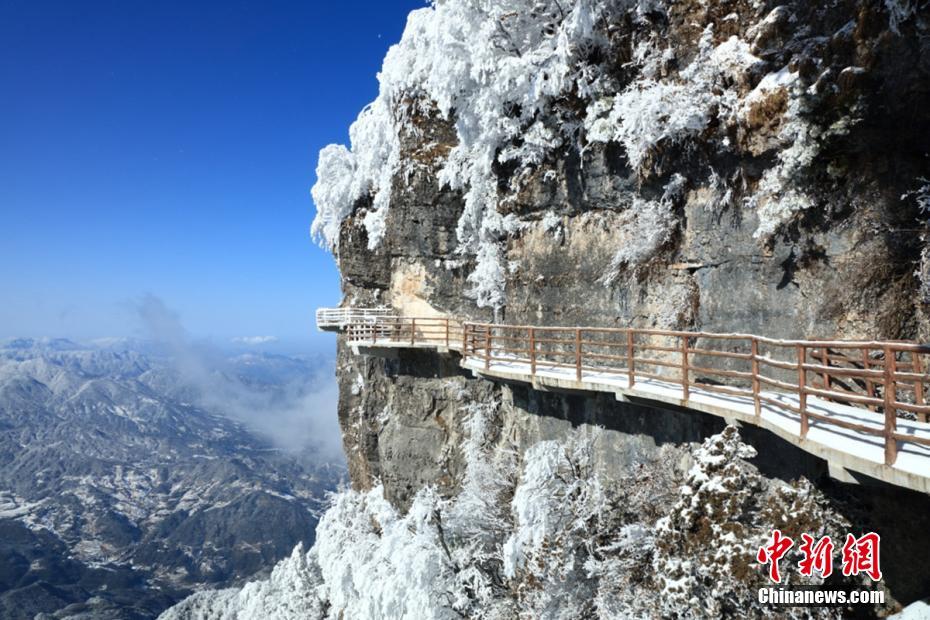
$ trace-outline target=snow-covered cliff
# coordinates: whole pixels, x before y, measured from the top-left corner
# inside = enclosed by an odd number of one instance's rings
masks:
[[[352,124],[350,147],[331,145],[320,153],[313,234],[338,257],[346,305],[391,305],[399,312],[556,325],[654,326],[795,336],[926,338],[930,260],[924,247],[930,173],[930,20],[920,0],[841,0],[830,4],[755,0],[574,0],[444,0],[411,14],[403,38],[385,58],[378,97]],[[354,355],[339,341],[340,419],[353,487],[335,496],[310,551],[298,550],[268,580],[237,591],[198,594],[166,617],[542,617],[555,618],[762,615],[753,598],[764,577],[753,553],[774,526],[792,534],[876,530],[882,534],[887,606],[858,611],[877,615],[930,594],[930,573],[914,569],[930,549],[928,528],[914,527],[930,509],[930,498],[905,491],[840,483],[829,478],[825,462],[791,448],[763,430],[736,429],[698,413],[478,380],[462,371],[453,355],[401,350],[392,358]],[[842,608],[820,608],[816,613],[842,615]]]
[[[519,310],[520,274],[541,275],[529,268],[521,243],[569,227],[583,214],[612,229],[609,253],[592,274],[605,285],[622,284],[667,254],[668,261],[705,266],[733,259],[718,248],[701,247],[720,239],[695,239],[707,225],[690,212],[698,208],[719,224],[739,229],[729,242],[743,252],[780,257],[787,273],[799,266],[815,269],[836,254],[848,259],[853,247],[897,265],[920,253],[920,234],[914,230],[928,190],[925,133],[928,127],[926,16],[918,1],[811,3],[612,1],[444,1],[411,13],[402,41],[390,49],[379,77],[380,94],[351,127],[351,148],[333,144],[321,152],[313,194],[318,213],[312,229],[321,242],[337,250],[347,217],[359,226],[367,250],[394,245],[386,231],[398,229],[389,213],[404,208],[406,187],[422,198],[436,192],[418,191],[420,181],[457,200],[454,232],[443,252],[446,269],[464,269],[466,291],[478,307]],[[684,305],[668,301],[654,320],[674,324]],[[862,247],[866,231],[904,249]],[[825,228],[847,226],[861,234],[842,234],[842,243],[824,236]],[[915,270],[912,263],[893,272],[903,278]]]
[[[816,536],[850,525],[832,514],[823,498],[805,479],[790,484],[768,480],[742,459],[755,455],[732,426],[705,441],[695,453],[695,463],[682,480],[668,467],[651,468],[648,474],[609,479],[597,473],[592,449],[599,432],[579,429],[564,441],[539,441],[518,460],[516,447],[493,442],[496,426],[491,407],[471,407],[464,447],[467,463],[460,492],[446,499],[429,486],[418,492],[405,514],[385,500],[381,485],[364,492],[349,490],[337,494],[319,526],[316,545],[308,552],[301,547],[277,566],[270,579],[243,588],[197,594],[164,615],[162,619],[221,618],[289,620],[300,618],[403,618],[412,620],[466,618],[515,618],[719,617],[739,611],[744,617],[764,614],[755,592],[766,584],[764,571],[746,575],[743,559],[766,541],[755,534],[770,528],[794,529],[797,514],[816,524]],[[844,610],[823,609],[819,615],[832,618]],[[804,583],[791,574],[783,585]]]

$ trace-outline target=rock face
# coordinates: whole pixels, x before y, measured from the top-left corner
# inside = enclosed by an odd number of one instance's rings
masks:
[[[555,325],[664,327],[796,336],[919,338],[926,334],[922,207],[930,208],[926,132],[930,127],[930,50],[926,10],[915,2],[842,1],[830,4],[729,1],[446,0],[411,14],[403,38],[384,59],[380,94],[351,127],[352,149],[330,144],[319,157],[314,233],[337,254],[346,306],[389,305],[402,314]],[[756,428],[737,429],[710,415],[477,379],[462,370],[456,355],[401,348],[383,356],[355,354],[338,342],[339,416],[353,489],[335,494],[308,553],[299,548],[267,579],[240,589],[194,595],[164,618],[267,617],[511,618],[732,617],[884,615],[930,593],[930,574],[920,569],[930,548],[927,496],[872,484],[859,486],[831,480],[825,463]],[[885,605],[848,608],[773,609],[756,603],[756,592],[770,581],[754,555],[775,527],[790,536],[879,532],[884,580],[880,585],[835,574],[813,584],[885,590]]]
[[[926,178],[930,55],[925,39],[926,15],[913,8],[905,25],[889,20],[888,9],[875,2],[845,2],[826,8],[803,3],[776,6],[743,2],[683,3],[635,13],[605,12],[596,26],[608,33],[597,53],[630,63],[597,65],[611,88],[575,103],[589,108],[574,115],[587,129],[532,164],[499,162],[493,166],[494,211],[511,218],[497,238],[502,254],[503,300],[495,304],[501,319],[562,324],[662,326],[755,332],[782,336],[917,337],[926,331],[916,272],[922,248],[920,202],[914,197]],[[410,121],[396,130],[399,167],[389,187],[390,204],[377,245],[369,250],[370,201],[360,198],[340,229],[338,249],[347,300],[389,302],[400,308],[418,299],[438,310],[472,318],[491,316],[466,298],[476,260],[463,241],[464,192],[442,184],[446,153],[461,145],[454,112],[447,119],[425,106],[412,107]],[[626,126],[638,109],[613,104],[620,120],[601,117],[590,107],[616,96],[632,105],[632,94],[662,83],[681,90],[677,107],[694,105],[681,81],[705,79],[693,65],[715,66],[720,74],[699,85],[720,90],[696,129],[674,131],[672,108],[642,118],[666,130],[656,137]],[[664,212],[649,219],[645,204],[659,200]]]
[[[628,326],[753,333],[776,337],[927,338],[930,332],[923,292],[926,178],[930,178],[930,17],[918,3],[859,1],[782,4],[723,0],[715,2],[608,3],[593,16],[581,65],[595,68],[599,79],[587,93],[573,88],[539,102],[511,102],[516,129],[495,144],[489,174],[494,190],[476,217],[472,185],[448,182],[451,153],[480,144],[464,125],[472,100],[459,93],[448,106],[430,81],[409,94],[418,104],[400,102],[387,58],[381,103],[407,112],[396,136],[391,182],[372,180],[344,213],[334,244],[347,305],[390,305],[401,313],[551,325]],[[460,370],[457,357],[402,350],[393,359],[354,355],[339,342],[340,417],[353,487],[363,490],[382,483],[386,497],[402,509],[427,484],[454,495],[462,479],[462,402],[494,403],[499,411],[500,435],[524,450],[544,439],[562,439],[579,425],[603,425],[595,459],[601,475],[619,479],[660,460],[684,472],[690,464],[689,446],[724,428],[722,421],[700,414],[619,403],[607,397],[549,393],[476,379]],[[902,490],[841,484],[828,478],[824,462],[787,446],[763,431],[744,429],[743,435],[760,453],[753,461],[767,475],[784,479],[809,478],[857,529],[881,532],[888,587],[905,604],[930,592],[930,574],[909,569],[930,550],[924,522],[929,498]],[[454,6],[482,7],[482,15],[514,45],[510,61],[528,53],[506,11],[460,1],[410,21],[417,26]],[[564,34],[583,4],[532,3],[540,26]],[[508,159],[506,152],[530,145],[540,122],[562,133],[535,158]],[[482,295],[475,274],[487,269],[486,251],[496,256],[499,296]],[[353,138],[353,154],[361,160],[366,146]],[[492,216],[505,224],[484,225]]]

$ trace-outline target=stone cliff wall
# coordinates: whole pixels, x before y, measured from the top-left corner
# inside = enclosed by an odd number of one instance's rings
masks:
[[[476,256],[459,250],[458,227],[466,206],[463,191],[450,189],[437,180],[447,153],[459,143],[453,119],[419,106],[400,137],[400,161],[412,164],[393,179],[383,238],[371,249],[363,220],[372,205],[363,197],[341,224],[337,249],[346,305],[389,305],[408,315],[446,314],[467,319],[555,325],[628,326],[748,332],[776,337],[925,338],[930,334],[920,279],[923,221],[917,200],[904,198],[930,171],[926,141],[930,128],[930,35],[919,7],[906,25],[894,24],[881,3],[845,1],[826,7],[798,1],[784,6],[721,1],[677,3],[647,26],[662,35],[668,50],[657,72],[674,76],[697,55],[698,42],[711,24],[715,45],[738,36],[762,62],[729,84],[745,112],[726,121],[721,113],[686,143],[658,142],[635,167],[621,141],[580,140],[551,151],[538,165],[521,168],[495,164],[499,212],[510,219],[498,241],[503,258],[504,301],[495,308],[478,306],[469,292]],[[500,410],[500,436],[523,449],[542,439],[561,438],[574,426],[590,424],[608,428],[598,441],[599,468],[608,476],[621,477],[660,459],[683,471],[689,464],[689,446],[722,429],[723,421],[705,415],[615,402],[611,397],[541,392],[473,378],[459,368],[457,356],[400,350],[394,358],[355,356],[339,341],[340,418],[353,486],[364,489],[380,480],[390,500],[402,508],[424,484],[454,493],[463,467],[459,449],[466,403],[492,404]],[[864,489],[828,479],[825,464],[761,431],[746,429],[746,438],[759,447],[758,465],[767,475],[790,478],[803,475],[819,484],[849,521],[882,532],[888,580],[897,598],[906,602],[930,592],[930,575],[910,571],[929,550],[926,497],[896,489]],[[764,176],[787,150],[815,138],[811,159],[789,182],[804,190],[807,203],[772,231],[762,226]],[[758,89],[763,77],[784,67],[795,73],[805,93],[806,134],[786,138],[781,129],[789,122],[788,93],[778,87]],[[645,27],[628,21],[610,29],[616,78],[622,83],[633,54],[631,32]],[[644,200],[667,206],[658,216],[643,208]]]

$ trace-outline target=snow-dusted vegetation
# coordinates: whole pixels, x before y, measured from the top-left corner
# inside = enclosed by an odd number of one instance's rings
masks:
[[[322,152],[313,193],[318,213],[312,231],[326,246],[336,247],[335,224],[352,211],[355,202],[371,195],[371,205],[364,218],[371,248],[382,238],[394,177],[402,174],[398,133],[417,107],[427,111],[436,108],[444,117],[454,117],[458,145],[450,152],[440,175],[441,181],[465,192],[466,206],[457,230],[462,251],[477,256],[474,294],[481,305],[500,305],[500,256],[495,244],[507,232],[496,209],[498,200],[494,166],[496,161],[515,161],[522,165],[538,164],[549,151],[562,145],[566,128],[548,122],[556,98],[570,91],[590,92],[599,76],[598,68],[585,61],[585,55],[598,44],[595,25],[618,8],[614,3],[510,1],[445,1],[411,13],[402,40],[388,51],[379,79],[379,97],[360,114],[350,131],[351,150],[330,146]]]
[[[693,465],[684,477],[666,462],[657,461],[624,480],[610,482],[601,476],[593,454],[599,430],[581,427],[566,442],[544,441],[533,445],[521,456],[494,435],[498,424],[492,406],[471,406],[462,452],[468,466],[456,494],[443,497],[431,486],[419,491],[405,515],[398,512],[385,498],[380,485],[367,491],[345,490],[335,495],[317,530],[317,542],[308,553],[298,546],[291,557],[277,566],[269,579],[231,590],[198,593],[164,615],[163,619],[264,618],[271,620],[306,618],[515,618],[714,617],[738,609],[747,617],[764,613],[755,599],[757,589],[767,583],[766,568],[752,561],[774,527],[794,536],[816,525],[815,536],[843,531],[850,525],[830,510],[819,492],[804,480],[788,483],[766,479],[745,460],[755,455],[731,426],[693,451]],[[841,609],[823,608],[804,610],[827,617],[840,616]],[[799,583],[797,571],[786,570],[785,583]]]
[[[746,73],[762,61],[750,53],[748,44],[734,36],[715,47],[713,43],[713,28],[708,27],[701,37],[698,53],[676,80],[661,80],[660,71],[667,52],[644,42],[637,50],[636,63],[640,68],[641,79],[635,80],[605,106],[604,100],[597,101],[589,110],[585,123],[589,140],[604,142],[614,140],[623,143],[632,168],[639,170],[648,164],[648,157],[659,144],[675,144],[698,135],[705,130],[715,114],[725,120],[735,114],[738,98],[736,91],[726,87],[745,78]],[[602,116],[604,110],[609,110],[606,117]]]
[[[911,338],[915,268],[930,298],[930,249],[918,256],[914,223],[928,207],[925,145],[897,127],[897,116],[925,129],[925,118],[896,101],[900,93],[924,103],[927,90],[920,80],[926,28],[919,2],[672,2],[668,0],[439,0],[411,14],[404,35],[383,60],[379,95],[351,127],[349,148],[331,145],[320,155],[314,235],[339,254],[346,296],[409,308],[427,305],[477,321],[483,316],[538,325],[608,325],[763,333],[783,337],[835,332],[849,338]],[[343,404],[345,444],[358,463],[357,489],[338,494],[322,522],[316,547],[283,564],[305,584],[297,597],[318,615],[340,617],[582,618],[764,616],[754,597],[768,577],[752,558],[776,527],[789,535],[842,536],[852,525],[838,515],[856,515],[829,484],[830,500],[804,478],[789,483],[765,477],[751,464],[755,454],[732,427],[689,452],[682,433],[646,457],[605,466],[605,443],[631,450],[627,431],[580,431],[528,432],[509,444],[491,406],[474,405],[466,428],[427,359],[413,356],[383,370],[360,360],[366,379]],[[233,614],[275,587],[274,578],[249,590],[196,597],[184,605],[206,615],[220,603]],[[519,394],[504,418],[555,405],[535,392],[523,403]],[[461,378],[483,403],[493,387]],[[417,369],[410,384],[394,374],[408,365]],[[840,615],[842,610],[819,608],[802,612]],[[575,405],[559,400],[559,416]],[[586,415],[600,406],[586,398]]]
[[[333,144],[321,151],[313,195],[318,210],[312,232],[321,243],[336,250],[340,222],[353,213],[366,229],[369,249],[380,244],[393,195],[421,163],[402,155],[402,136],[423,134],[415,119],[433,114],[453,124],[455,143],[440,151],[435,175],[441,185],[462,192],[465,204],[457,226],[458,253],[472,260],[469,291],[479,306],[499,307],[505,304],[505,242],[515,232],[499,211],[529,174],[569,151],[583,152],[598,144],[621,144],[632,175],[642,183],[669,178],[660,158],[675,150],[687,153],[699,141],[707,158],[764,156],[760,178],[724,190],[729,206],[736,198],[758,218],[756,237],[764,243],[801,213],[819,205],[806,188],[807,178],[828,140],[846,134],[856,122],[854,107],[823,120],[814,103],[835,93],[835,85],[799,79],[797,63],[779,63],[772,47],[786,27],[799,27],[789,7],[753,5],[751,18],[736,12],[703,27],[690,49],[669,39],[667,27],[677,7],[662,0],[506,0],[443,0],[410,14],[402,39],[389,50],[379,76],[379,97],[363,110],[350,129],[351,148]],[[893,31],[913,16],[916,2],[886,1],[884,8]],[[603,270],[607,281],[614,281],[618,263],[649,255],[659,230]],[[612,209],[651,207],[653,198],[642,186],[631,195],[618,197]],[[704,171],[685,180],[690,188],[710,182]]]

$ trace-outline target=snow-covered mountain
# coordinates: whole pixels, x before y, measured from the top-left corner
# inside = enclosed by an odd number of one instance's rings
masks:
[[[300,543],[311,544],[325,493],[335,487],[344,469],[339,460],[311,446],[301,451],[281,450],[241,416],[242,404],[299,407],[299,398],[314,390],[319,364],[304,359],[260,354],[228,355],[205,365],[223,395],[235,400],[238,420],[225,415],[216,394],[207,399],[202,383],[192,382],[175,359],[158,355],[137,343],[111,342],[86,347],[66,340],[19,339],[0,345],[0,618],[32,618],[38,613],[59,613],[48,617],[149,618],[196,588],[229,585],[269,567]],[[305,411],[308,426],[315,411]]]

